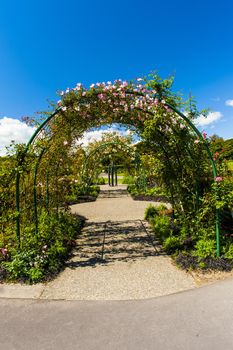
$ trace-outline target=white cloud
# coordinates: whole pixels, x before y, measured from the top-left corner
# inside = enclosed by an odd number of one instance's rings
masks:
[[[220,120],[223,116],[221,112],[217,111],[213,112],[210,112],[206,117],[203,115],[199,116],[195,121],[195,124],[198,126],[204,126],[215,123],[216,121]]]
[[[6,155],[6,147],[10,145],[13,140],[16,143],[27,143],[30,138],[35,130],[35,128],[27,125],[28,124],[24,123],[17,119],[6,117],[2,117],[4,118],[0,118],[0,156]],[[110,133],[115,132],[120,135],[125,136],[129,135],[131,132],[130,130],[120,129],[113,126],[107,129],[102,129],[85,132],[83,136],[77,143],[85,146],[89,143],[95,140],[100,141],[104,133]]]
[[[130,131],[128,130],[116,130],[116,128],[109,128],[108,130],[104,129],[96,130],[85,132],[83,136],[78,142],[78,144],[82,144],[84,147],[88,145],[88,143],[95,141],[100,141],[102,138],[103,134],[108,133],[116,132],[118,135],[125,136],[129,135]]]
[[[6,117],[4,117],[0,119],[0,156],[2,156],[6,155],[6,146],[9,146],[12,141],[16,143],[27,143],[27,142],[30,138],[35,130],[35,128],[28,125],[24,123],[17,119]]]
[[[225,101],[225,105],[228,106],[233,107],[233,99],[230,99]]]

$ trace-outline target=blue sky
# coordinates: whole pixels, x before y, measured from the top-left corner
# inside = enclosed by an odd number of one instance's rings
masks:
[[[206,1],[168,0],[164,2],[155,0],[147,1],[130,0],[106,1],[73,1],[23,1],[1,1],[0,8],[0,120],[4,117],[19,119],[22,115],[32,115],[35,111],[47,109],[47,99],[55,100],[57,90],[73,87],[78,81],[88,85],[93,82],[112,80],[118,78],[129,79],[144,75],[156,69],[162,77],[175,73],[174,90],[182,91],[186,97],[191,92],[195,97],[200,108],[210,107],[214,114],[216,121],[199,127],[206,130],[209,134],[216,133],[225,138],[233,138],[233,47],[232,43],[233,31],[233,2],[225,0],[220,2]],[[226,106],[226,100],[232,100],[232,106]],[[2,122],[0,136],[4,131]]]

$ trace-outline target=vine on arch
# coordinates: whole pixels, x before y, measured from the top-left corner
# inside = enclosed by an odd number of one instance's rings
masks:
[[[218,210],[230,205],[223,192],[224,182],[221,176],[217,176],[216,167],[208,146],[208,140],[200,134],[193,124],[196,117],[201,113],[197,111],[194,103],[186,103],[179,95],[172,92],[172,79],[161,80],[155,73],[148,77],[140,78],[130,82],[119,80],[93,84],[88,88],[79,83],[72,89],[60,92],[60,99],[52,112],[46,112],[44,121],[33,136],[26,147],[18,152],[17,159],[17,164],[13,172],[16,176],[16,211],[14,215],[17,223],[17,234],[19,243],[27,234],[28,228],[35,219],[35,210],[33,210],[33,192],[36,193],[36,204],[39,208],[39,216],[43,214],[44,209],[48,215],[57,214],[64,202],[65,189],[69,187],[72,181],[80,181],[75,176],[75,171],[83,166],[85,153],[82,147],[77,145],[77,140],[81,139],[85,131],[114,123],[127,126],[131,130],[135,132],[144,145],[144,154],[152,158],[153,171],[157,177],[157,181],[163,186],[172,203],[177,224],[185,226],[198,241],[199,233],[208,228],[208,235],[214,241],[215,227],[219,229]],[[219,230],[217,234],[217,254],[220,254]],[[38,158],[44,148],[45,150],[37,167]],[[12,232],[12,225],[8,225],[7,232]],[[214,178],[211,174],[211,165],[214,172]],[[37,168],[36,181],[33,175]],[[4,196],[5,206],[7,209],[7,200]],[[37,232],[41,231],[40,221]],[[217,207],[217,222],[215,219]],[[229,245],[228,241],[225,246]]]

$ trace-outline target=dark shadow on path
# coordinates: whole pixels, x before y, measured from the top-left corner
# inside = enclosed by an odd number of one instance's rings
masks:
[[[120,261],[124,262],[140,260],[149,257],[160,255],[164,255],[159,246],[159,242],[155,240],[154,235],[149,232],[144,225],[141,220],[128,220],[126,221],[112,221],[96,223],[87,222],[83,231],[77,241],[77,245],[74,250],[72,260],[67,262],[66,266],[73,269],[80,267],[90,266],[94,267],[98,265],[104,264],[104,265]]]

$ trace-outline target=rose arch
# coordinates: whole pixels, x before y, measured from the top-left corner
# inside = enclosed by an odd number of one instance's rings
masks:
[[[91,150],[86,156],[83,163],[82,176],[84,182],[90,182],[92,177],[90,173],[91,172],[92,174],[95,170],[95,166],[100,162],[110,157],[117,153],[119,155],[120,153],[121,157],[123,157],[127,156],[132,158],[131,161],[134,160],[134,162],[137,155],[137,152],[135,148],[136,147],[126,145],[126,144],[119,139],[119,140],[108,141],[103,143],[97,144],[94,149]]]
[[[34,206],[38,204],[37,191],[40,185],[40,206],[48,206],[49,180],[55,190],[52,196],[59,196],[59,191],[62,192],[62,186],[66,186],[65,170],[73,156],[77,138],[81,139],[85,131],[116,123],[136,131],[139,138],[144,141],[145,148],[157,154],[163,162],[164,181],[170,189],[171,197],[174,205],[193,216],[198,210],[197,202],[201,203],[202,199],[203,173],[209,174],[209,168],[212,167],[212,182],[216,182],[217,176],[216,167],[210,150],[205,138],[195,126],[193,122],[198,113],[194,105],[190,103],[188,110],[184,111],[184,104],[179,97],[171,92],[172,81],[168,79],[163,81],[155,75],[148,78],[138,79],[130,82],[119,80],[112,82],[92,84],[88,89],[79,83],[75,88],[60,92],[60,99],[55,107],[53,112],[47,113],[46,117],[38,127],[26,146],[18,155],[18,170],[16,176],[16,209],[18,214],[16,218],[16,233],[20,247],[21,230],[25,228],[30,217],[25,215],[25,210],[31,206],[31,198],[34,194]],[[216,210],[215,217],[215,224],[217,256],[220,256],[219,214]],[[60,205],[58,200],[50,203],[51,210]],[[34,184],[32,193],[27,189],[30,182]],[[78,159],[83,162],[84,158],[80,149]],[[39,168],[41,180],[39,184],[37,177]],[[36,220],[35,207],[32,217]],[[181,192],[178,199],[176,191]],[[205,159],[209,164],[206,169]],[[48,179],[48,171],[50,167],[50,174]],[[56,174],[60,173],[60,179]]]

